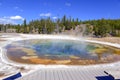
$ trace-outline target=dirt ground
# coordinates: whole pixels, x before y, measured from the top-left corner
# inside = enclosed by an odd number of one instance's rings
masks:
[[[105,37],[101,38],[87,38],[90,40],[95,40],[105,42],[117,43],[120,44],[120,37]]]

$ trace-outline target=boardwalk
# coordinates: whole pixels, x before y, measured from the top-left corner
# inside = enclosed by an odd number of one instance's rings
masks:
[[[118,68],[112,67],[96,68],[92,67],[94,68],[90,67],[92,68],[58,68],[52,69],[54,68],[50,69],[52,68],[44,69],[39,69],[39,70],[29,74],[30,75],[27,75],[21,78],[15,80],[99,80],[95,77],[104,76],[108,76],[104,73],[104,69],[106,71],[113,70],[117,72],[118,70]],[[117,78],[118,78],[120,79],[119,73],[118,75],[117,73]],[[119,72],[120,74],[120,69]]]

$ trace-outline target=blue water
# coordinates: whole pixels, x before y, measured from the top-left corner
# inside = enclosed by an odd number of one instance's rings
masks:
[[[58,55],[82,55],[84,52],[85,55],[88,54],[88,49],[87,48],[88,46],[83,48],[82,44],[83,45],[84,44],[79,43],[75,43],[75,42],[72,43],[64,41],[58,41],[54,43],[55,42],[51,41],[44,43],[44,40],[43,43],[41,43],[33,45],[32,49],[33,47],[34,51],[35,49],[38,55],[43,54]]]

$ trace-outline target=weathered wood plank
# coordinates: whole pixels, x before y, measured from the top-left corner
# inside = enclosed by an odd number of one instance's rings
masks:
[[[41,69],[37,71],[26,76],[23,76],[23,77],[16,80],[96,80],[96,78],[94,77],[101,76],[105,76],[107,75],[103,72],[105,69],[100,68],[102,69],[96,68],[91,69],[89,68],[82,68],[84,69],[75,68],[71,69],[73,68],[62,68],[64,69],[60,68],[57,68],[53,69]]]

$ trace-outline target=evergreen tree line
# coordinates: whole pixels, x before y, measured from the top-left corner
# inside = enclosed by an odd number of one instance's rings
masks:
[[[16,29],[16,32],[19,33],[31,33],[46,34],[59,33],[64,32],[64,31],[73,29],[73,30],[75,29],[77,25],[86,24],[86,30],[85,34],[87,34],[91,33],[95,36],[99,36],[104,37],[109,35],[114,36],[120,36],[120,19],[113,20],[111,19],[104,19],[94,20],[82,21],[77,18],[78,19],[74,19],[70,17],[69,18],[65,16],[64,16],[60,19],[52,20],[50,17],[45,19],[41,19],[35,20],[30,21],[27,25],[26,20],[24,20],[23,24],[19,25],[21,24],[16,25],[8,24],[2,25],[4,24],[0,24],[0,32],[1,30],[5,32],[6,32],[7,29]],[[92,25],[92,29],[91,27]]]
[[[120,19],[113,20],[111,19],[101,19],[99,20],[91,20],[82,22],[85,24],[92,25],[93,25],[93,30],[92,30],[94,35],[97,36],[99,36],[104,37],[109,35],[112,36],[119,36],[120,38]],[[89,29],[89,26],[88,27]],[[88,29],[88,31],[89,31],[89,30]]]

